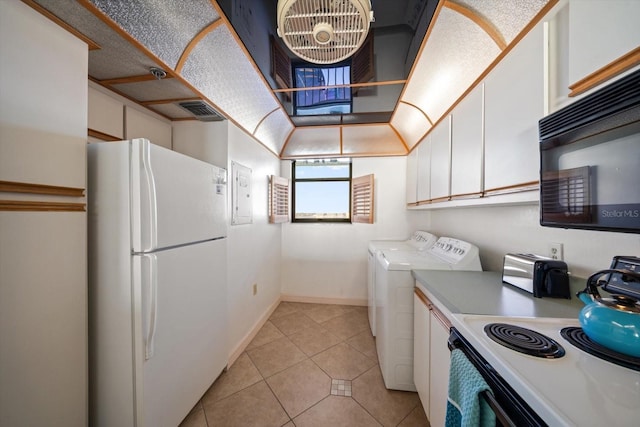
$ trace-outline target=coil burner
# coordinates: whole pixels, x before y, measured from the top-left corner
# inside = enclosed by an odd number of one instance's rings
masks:
[[[564,327],[560,332],[563,338],[576,347],[594,356],[607,361],[633,370],[640,371],[640,358],[627,355],[611,350],[592,341],[580,327]]]
[[[559,358],[565,355],[565,351],[563,347],[554,340],[533,330],[514,325],[502,323],[491,323],[484,326],[484,330],[488,337],[500,344],[506,347],[524,354],[542,358]]]

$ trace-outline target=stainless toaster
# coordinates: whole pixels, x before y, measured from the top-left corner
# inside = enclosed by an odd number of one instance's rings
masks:
[[[502,280],[503,282],[517,287],[531,293],[536,297],[540,297],[547,296],[551,297],[570,298],[569,281],[567,266],[565,262],[533,254],[506,254],[504,258]]]

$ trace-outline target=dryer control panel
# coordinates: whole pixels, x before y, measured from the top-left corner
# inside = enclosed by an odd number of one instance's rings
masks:
[[[430,254],[450,264],[460,264],[469,261],[478,259],[478,248],[474,245],[468,242],[449,237],[440,237],[436,242],[429,250]]]

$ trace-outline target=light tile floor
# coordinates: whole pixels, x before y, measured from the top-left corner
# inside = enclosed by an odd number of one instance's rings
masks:
[[[370,333],[366,307],[282,302],[243,353],[228,370],[219,377],[182,423],[180,427],[224,427],[228,426],[257,427],[393,426],[404,427],[430,426],[416,393],[387,390],[384,386],[377,359],[374,339]]]

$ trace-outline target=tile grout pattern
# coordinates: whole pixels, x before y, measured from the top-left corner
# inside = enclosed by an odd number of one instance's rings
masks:
[[[408,427],[429,426],[417,393],[387,390],[384,386],[378,363],[374,340],[369,329],[366,307],[282,302],[233,365],[218,378],[179,427],[254,426],[258,427],[373,426]]]

